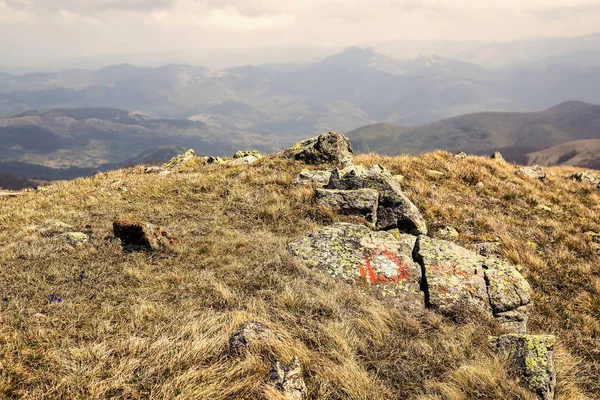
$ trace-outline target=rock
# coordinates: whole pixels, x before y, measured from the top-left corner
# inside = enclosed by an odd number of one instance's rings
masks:
[[[553,362],[553,353],[554,345],[556,340],[554,336],[548,335],[509,334],[498,337],[489,338],[498,353],[509,358],[513,367],[526,386],[542,400],[553,400],[556,383],[556,375]]]
[[[330,207],[345,215],[355,215],[363,217],[374,226],[377,219],[377,213],[379,194],[376,190],[370,189],[346,190],[324,189],[316,189],[314,198],[315,202],[320,205]]]
[[[296,160],[302,161],[308,164],[340,164],[344,166],[352,165],[353,161],[353,151],[349,140],[346,136],[333,132],[329,132],[319,136],[299,142],[284,151],[283,156],[287,158],[292,158]]]
[[[431,170],[429,169],[425,171],[429,176],[438,178],[444,176],[444,173],[440,171],[435,170]]]
[[[240,151],[236,152],[233,156],[234,159],[244,158],[246,157],[253,156],[257,158],[260,158],[260,153],[256,150],[250,150],[246,151]]]
[[[201,158],[208,164],[222,164],[225,162],[221,157],[207,156]]]
[[[163,168],[174,168],[182,165],[186,163],[190,160],[196,157],[196,153],[193,149],[189,149],[189,150],[182,154],[180,154],[174,157],[168,162],[164,164],[163,163]]]
[[[307,390],[305,383],[302,376],[302,369],[298,360],[297,357],[293,357],[290,363],[284,363],[277,361],[272,365],[272,369],[267,380],[267,384],[283,394],[283,398],[287,400],[301,400],[306,398]]]
[[[548,206],[541,204],[540,204],[536,206],[536,209],[538,209],[545,212],[552,212],[552,208]]]
[[[249,165],[254,163],[259,160],[259,157],[253,155],[249,155],[244,157],[234,159],[234,160],[228,163],[231,165],[237,166],[242,165]]]
[[[9,198],[16,197],[24,194],[22,193],[24,192],[0,192],[0,198]]]
[[[397,174],[398,175],[393,175],[393,177],[396,181],[400,183],[403,182],[405,177],[403,175]]]
[[[456,159],[458,159],[462,160],[468,158],[468,156],[467,154],[463,152],[460,152],[454,155],[455,160]]]
[[[65,233],[68,231],[72,230],[72,227],[64,222],[59,221],[47,225],[40,229],[39,233],[43,236],[48,237],[53,236],[59,234]]]
[[[535,165],[536,166],[527,166],[519,168],[515,172],[516,175],[533,179],[537,179],[543,182],[547,181],[547,176],[543,169],[539,166]]]
[[[506,261],[494,258],[489,258],[484,261],[483,266],[489,299],[494,315],[506,330],[514,332],[525,332],[528,320],[528,306],[531,301],[530,296],[531,288],[529,284],[516,268],[510,265]]]
[[[426,224],[421,214],[414,204],[405,196],[401,189],[400,185],[386,169],[379,165],[369,168],[357,166],[334,170],[327,188],[341,190],[374,189],[379,192],[379,203],[377,211],[377,228],[384,230],[397,228],[415,235],[426,234],[427,230]]]
[[[484,257],[488,257],[493,256],[497,254],[499,250],[500,244],[499,242],[481,242],[483,243],[479,243],[475,244],[475,246],[477,253]]]
[[[477,187],[475,188],[482,189],[485,187],[484,183],[480,181],[481,182],[478,182],[475,186]]]
[[[80,232],[69,232],[65,234],[65,237],[68,243],[75,246],[79,246],[89,241],[89,238],[87,234]]]
[[[229,340],[230,351],[238,355],[243,353],[251,343],[263,341],[274,337],[273,333],[261,323],[256,321],[248,321],[235,331]]]
[[[363,225],[343,223],[337,223],[289,244],[288,248],[291,254],[302,263],[309,268],[325,272],[348,283],[363,285],[374,288],[382,295],[395,297],[409,304],[424,305],[423,297],[420,291],[421,269],[419,265],[413,261],[412,254],[416,239],[413,235],[380,231],[373,232]]]
[[[310,170],[306,169],[301,171],[294,181],[294,184],[308,184],[320,188],[327,186],[330,180],[332,172],[323,170]]]
[[[584,171],[586,172],[577,173],[571,176],[571,179],[579,182],[592,184],[595,185],[600,185],[600,176],[590,171]]]
[[[492,159],[500,161],[505,161],[505,160],[501,153],[497,151],[490,156],[491,160]]]
[[[177,252],[180,241],[162,228],[158,226],[145,222],[136,220],[117,220],[113,222],[113,230],[116,237],[121,239],[124,248],[134,250],[145,249],[143,250]]]
[[[455,239],[459,237],[459,233],[458,232],[455,228],[451,227],[446,227],[439,230],[437,236],[442,239],[449,240]]]
[[[155,166],[149,166],[151,167],[147,167],[144,169],[144,173],[159,173],[165,171],[165,169],[161,167]]]
[[[483,268],[483,258],[473,252],[447,241],[420,236],[417,241],[415,249],[415,257],[424,269],[427,305],[435,309],[452,312],[468,304],[487,312],[491,312]]]

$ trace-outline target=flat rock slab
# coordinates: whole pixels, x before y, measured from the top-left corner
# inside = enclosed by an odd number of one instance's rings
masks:
[[[374,226],[377,219],[377,211],[379,194],[376,190],[370,189],[348,190],[317,189],[315,192],[314,201],[320,205],[332,208],[344,215],[355,215],[363,217]]]
[[[522,167],[516,170],[515,173],[518,176],[524,177],[532,179],[537,179],[543,182],[547,181],[547,176],[544,170],[540,166],[534,165],[536,166],[528,166]]]
[[[473,252],[447,241],[420,236],[417,241],[415,249],[415,256],[424,269],[426,277],[426,285],[427,289],[426,298],[429,307],[443,311],[454,311],[463,307],[468,304],[483,310],[491,312],[483,269],[483,258]]]
[[[377,190],[380,194],[377,212],[377,228],[383,230],[393,229],[397,228],[415,235],[427,234],[427,229],[425,221],[418,209],[404,194],[398,181],[383,167],[378,165],[368,168],[361,166],[353,166],[341,170],[336,168],[333,172],[327,189],[346,190],[371,189]]]
[[[135,220],[117,220],[113,222],[113,229],[115,236],[121,240],[123,247],[127,250],[146,250],[153,251],[176,252],[178,249],[180,241],[161,227],[143,221]]]
[[[305,169],[300,172],[294,180],[294,184],[299,185],[311,185],[318,188],[322,188],[326,187],[329,183],[331,176],[332,172],[325,170],[311,170]]]
[[[337,223],[289,244],[291,254],[309,268],[319,270],[350,283],[376,288],[381,295],[392,296],[409,303],[423,306],[423,296],[420,290],[421,272],[420,266],[413,261],[412,254],[416,239],[414,236],[399,233],[395,235],[389,232],[374,232],[362,225],[342,223]]]

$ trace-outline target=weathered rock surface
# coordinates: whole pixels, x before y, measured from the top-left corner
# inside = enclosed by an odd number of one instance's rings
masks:
[[[451,240],[455,239],[459,237],[459,233],[458,232],[455,228],[451,227],[446,227],[439,230],[438,231],[437,236],[442,239],[447,240]]]
[[[267,380],[267,385],[271,386],[281,393],[286,400],[301,400],[306,398],[307,390],[305,383],[302,376],[302,369],[297,357],[293,357],[290,363],[283,363],[279,361],[275,362],[272,366],[272,369]]]
[[[483,243],[479,243],[475,244],[476,252],[482,256],[487,257],[493,256],[498,253],[500,247],[500,243],[498,242],[481,242]]]
[[[180,241],[162,228],[158,226],[145,222],[136,220],[117,220],[113,222],[113,230],[116,237],[121,239],[124,248],[134,250],[139,250],[143,249],[147,250],[156,251],[177,252]]]
[[[491,311],[489,301],[483,269],[483,258],[466,249],[447,241],[420,236],[417,241],[415,249],[416,260],[423,266],[426,282],[426,301],[430,307],[443,311],[454,311],[467,305],[474,306],[485,311]]]
[[[254,155],[247,155],[249,156],[240,157],[235,159],[228,163],[231,165],[237,166],[238,165],[249,165],[254,163],[260,159],[260,158]]]
[[[590,171],[584,171],[586,172],[577,173],[571,176],[571,180],[572,179],[579,182],[585,183],[592,184],[597,186],[600,185],[600,175],[598,175]]]
[[[209,156],[202,157],[205,163],[210,164],[223,164],[225,161],[220,157],[210,156]]]
[[[501,153],[497,151],[490,156],[490,158],[496,160],[503,161],[505,160]]]
[[[468,158],[468,156],[467,154],[463,152],[460,152],[456,154],[455,153],[454,158],[463,160],[464,159]]]
[[[49,224],[41,228],[38,232],[43,236],[48,237],[68,232],[68,231],[73,230],[71,226],[61,221],[57,221]]]
[[[290,253],[309,268],[324,271],[332,276],[353,284],[365,285],[376,288],[383,295],[395,296],[412,304],[423,306],[423,297],[420,291],[421,269],[419,265],[413,261],[412,253],[416,239],[414,236],[399,233],[395,235],[384,231],[374,232],[362,225],[342,223],[337,223],[289,244]]]
[[[284,157],[291,158],[310,164],[324,164],[328,163],[335,164],[340,164],[344,166],[352,165],[353,161],[353,151],[349,140],[346,136],[333,132],[329,132],[319,136],[299,142],[284,151]]]
[[[249,156],[253,156],[257,158],[259,158],[261,157],[259,152],[256,150],[248,150],[246,151],[240,151],[236,152],[233,156],[234,159],[244,158]]]
[[[298,184],[312,185],[316,187],[321,188],[326,187],[329,183],[331,176],[332,172],[324,170],[310,170],[306,169],[301,171],[295,179],[294,184],[300,185]]]
[[[169,161],[167,163],[163,164],[163,168],[174,168],[180,166],[184,164],[190,160],[196,157],[196,153],[193,149],[189,149],[189,150],[182,154],[180,154],[174,157]]]
[[[543,182],[547,181],[547,176],[543,169],[540,166],[537,165],[533,166],[527,166],[519,168],[515,172],[516,175],[533,179],[537,179]]]
[[[397,228],[415,235],[426,234],[427,230],[426,224],[420,212],[416,207],[403,193],[400,185],[386,169],[379,165],[369,168],[358,166],[334,170],[327,188],[341,190],[373,189],[379,191],[379,202],[377,212],[377,228],[385,230]]]
[[[379,196],[379,192],[372,189],[344,190],[326,189],[316,189],[314,199],[315,202],[320,205],[330,207],[343,214],[348,215],[356,215],[364,217],[367,221],[374,225],[377,219],[377,212]]]
[[[497,352],[502,355],[509,357],[516,372],[520,377],[525,385],[532,391],[542,400],[553,400],[556,382],[556,375],[553,363],[553,350],[555,342],[555,336],[544,335],[508,334],[498,337],[490,338],[490,342],[494,345]]]
[[[86,233],[80,232],[67,232],[64,236],[68,243],[74,246],[80,246],[89,241],[89,237]]]
[[[230,338],[229,341],[230,351],[236,354],[242,354],[252,343],[264,341],[274,337],[273,333],[261,323],[256,321],[248,321],[238,328]]]

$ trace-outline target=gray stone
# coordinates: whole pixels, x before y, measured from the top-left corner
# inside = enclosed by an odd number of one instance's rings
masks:
[[[483,243],[479,243],[475,244],[476,251],[482,256],[487,257],[493,256],[497,254],[499,250],[500,244],[499,242],[481,242]]]
[[[346,215],[354,215],[364,217],[370,223],[375,225],[377,218],[377,213],[379,194],[376,190],[370,189],[346,190],[324,189],[316,189],[314,199],[317,204],[333,208],[340,213]]]
[[[460,152],[456,154],[455,153],[454,158],[457,159],[463,160],[467,158],[468,158],[468,156],[467,154],[463,152]]]
[[[506,332],[517,333],[526,333],[528,320],[529,320],[530,306],[522,306],[512,310],[508,311],[494,314],[494,317],[499,324],[503,327]]]
[[[515,172],[516,175],[532,179],[537,179],[543,182],[547,181],[547,176],[543,169],[540,166],[537,165],[533,166],[527,166],[519,168]]]
[[[590,171],[584,171],[586,172],[577,173],[571,176],[571,180],[572,179],[579,182],[592,184],[595,185],[600,185],[600,176]]]
[[[89,241],[89,236],[86,234],[82,232],[68,232],[64,234],[64,236],[68,243],[74,246],[80,246]]]
[[[412,253],[416,240],[414,236],[396,232],[392,233],[383,231],[373,232],[363,225],[337,223],[289,244],[288,248],[292,255],[307,267],[325,272],[348,283],[374,288],[382,295],[395,297],[406,303],[423,306],[423,297],[420,289],[421,267],[413,261]]]
[[[243,158],[250,156],[253,156],[257,158],[261,158],[261,157],[260,153],[256,150],[248,150],[246,151],[240,151],[236,152],[233,156],[234,159]]]
[[[505,161],[505,160],[501,153],[497,151],[490,156],[491,160],[492,159],[500,161]]]
[[[537,395],[540,400],[550,400],[554,399],[555,388],[556,384],[556,374],[553,362],[553,355],[554,345],[556,340],[554,336],[546,335],[507,334],[502,336],[490,338],[490,341],[500,355],[508,357],[515,371],[526,386]]]
[[[174,168],[183,165],[196,157],[196,153],[192,148],[184,153],[178,155],[174,157],[168,162],[164,164],[163,163],[163,168]]]
[[[238,328],[230,338],[229,343],[231,353],[232,352],[239,355],[245,352],[251,344],[268,340],[274,338],[273,333],[261,323],[256,321],[248,321]]]
[[[423,267],[426,278],[426,299],[429,307],[443,311],[453,312],[467,305],[473,306],[491,314],[483,268],[483,258],[473,252],[447,241],[420,236],[417,241],[415,249],[415,257]]]
[[[115,220],[113,223],[113,229],[115,236],[120,239],[125,249],[130,250],[147,250],[156,251],[177,252],[181,242],[161,227],[146,222],[135,220]]]
[[[290,363],[284,363],[277,361],[272,365],[272,369],[267,380],[267,384],[281,393],[286,400],[302,400],[306,398],[307,390],[305,383],[302,376],[302,369],[297,357],[293,357]]]
[[[248,155],[248,156],[237,158],[229,162],[230,165],[238,166],[241,165],[249,165],[254,163],[259,160],[259,157],[252,155]]]
[[[324,170],[310,170],[306,169],[301,171],[295,179],[293,184],[301,185],[299,184],[308,185],[312,185],[316,187],[321,188],[326,187],[329,183],[331,176],[332,172]]]
[[[446,227],[439,230],[438,231],[437,235],[439,238],[447,240],[451,240],[455,239],[459,237],[459,233],[458,232],[455,228],[451,227]]]
[[[385,230],[397,228],[415,235],[426,234],[427,230],[426,224],[421,214],[414,204],[403,193],[400,185],[386,169],[379,165],[368,168],[361,166],[355,166],[343,169],[334,169],[329,184],[326,188],[341,190],[374,189],[379,192],[379,203],[377,213],[377,228]]]
[[[353,164],[353,151],[349,140],[346,136],[333,132],[329,132],[319,136],[299,142],[284,151],[283,156],[287,158],[292,158],[296,160],[302,161],[308,164],[340,164],[344,166],[348,166]]]

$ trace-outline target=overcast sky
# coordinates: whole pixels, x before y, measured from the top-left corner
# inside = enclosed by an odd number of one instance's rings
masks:
[[[215,48],[239,48],[295,44],[337,47],[395,40],[480,40],[503,41],[535,36],[574,36],[600,31],[600,0],[271,0],[0,0],[0,64],[25,65],[104,53],[155,52],[170,50],[193,50]]]

